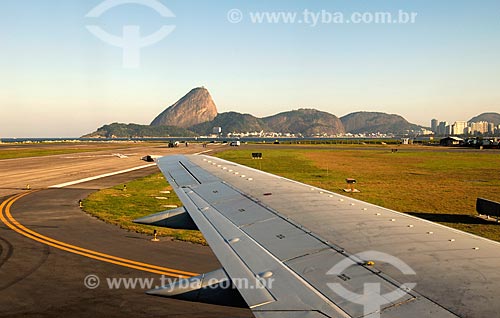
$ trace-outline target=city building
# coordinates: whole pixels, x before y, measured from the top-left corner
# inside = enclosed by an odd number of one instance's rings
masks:
[[[431,122],[431,129],[434,133],[438,133],[438,120],[436,119],[432,119]]]
[[[449,124],[445,121],[440,121],[442,122],[439,122],[437,130],[437,135],[441,135],[442,136],[447,134],[446,128],[448,125]]]
[[[466,121],[456,121],[452,126],[451,130],[451,134],[454,135],[462,135],[466,133],[467,123]]]

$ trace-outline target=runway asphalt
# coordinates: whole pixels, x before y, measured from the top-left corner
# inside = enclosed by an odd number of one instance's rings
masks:
[[[78,201],[94,191],[141,177],[157,171],[155,166],[58,189],[47,189],[46,186],[145,164],[137,158],[148,153],[133,149],[139,154],[132,158],[104,157],[102,153],[91,154],[98,157],[87,157],[83,154],[70,155],[78,159],[65,159],[60,156],[24,159],[7,162],[0,161],[3,195],[15,195],[3,198],[0,227],[0,317],[150,317],[254,317],[248,309],[226,307],[161,298],[144,295],[145,290],[162,284],[168,278],[212,271],[221,267],[209,247],[164,239],[159,242],[151,242],[151,237],[126,231],[105,223],[86,214],[79,208]],[[148,278],[152,286],[120,287],[108,285],[112,279]],[[206,149],[192,147],[188,149],[148,149],[161,154],[179,152],[192,153]],[[26,191],[16,184],[31,182],[36,185],[33,192]],[[47,163],[51,176],[44,176],[44,167]],[[22,182],[16,182],[16,175],[21,176]],[[167,274],[162,282],[160,273]],[[96,276],[101,282],[96,288]],[[20,162],[26,167],[23,172]]]

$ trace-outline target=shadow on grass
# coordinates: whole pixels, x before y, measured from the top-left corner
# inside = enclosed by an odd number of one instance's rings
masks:
[[[494,222],[485,220],[473,215],[453,214],[441,214],[431,213],[411,212],[407,212],[407,214],[424,219],[434,222],[445,223],[468,224],[494,224]]]

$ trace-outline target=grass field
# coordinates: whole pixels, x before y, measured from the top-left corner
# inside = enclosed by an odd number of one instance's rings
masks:
[[[345,178],[349,177],[357,179],[356,187],[362,192],[354,194],[355,198],[398,211],[407,213],[495,240],[500,241],[500,224],[489,222],[476,217],[475,203],[477,196],[500,201],[500,152],[451,152],[436,151],[432,148],[423,148],[418,151],[406,151],[402,146],[397,153],[392,153],[387,147],[377,147],[357,149],[334,146],[313,148],[282,146],[260,148],[257,144],[248,148],[233,149],[216,154],[216,156],[342,194],[345,187]],[[165,196],[159,191],[171,189],[161,174],[156,174],[151,176],[128,183],[127,191],[123,191],[123,185],[100,191],[91,195],[84,203],[84,209],[99,218],[132,231],[151,233],[153,228],[134,224],[130,220],[167,209],[162,205],[181,204],[173,192],[167,195],[169,200],[157,200],[156,196]],[[206,244],[200,232],[158,228],[161,234],[181,240]],[[263,160],[251,160],[251,152],[263,152]]]
[[[83,201],[84,209],[86,212],[96,217],[109,223],[117,225],[122,228],[140,233],[146,233],[151,235],[156,228],[161,236],[168,236],[178,240],[187,241],[195,243],[206,244],[205,240],[199,231],[179,230],[141,225],[132,223],[132,220],[144,216],[169,209],[164,205],[174,205],[181,206],[181,203],[173,191],[170,193],[160,193],[172,190],[161,173],[157,173],[140,179],[135,180],[126,184],[126,191],[124,191],[123,184],[91,194],[88,198]],[[156,199],[158,197],[167,199]]]
[[[107,150],[120,149],[125,147],[144,146],[144,144],[125,143],[107,144],[98,144],[92,143],[88,144],[84,143],[80,143],[76,144],[72,143],[66,144],[47,144],[41,145],[31,144],[14,146],[11,144],[0,144],[0,160],[5,159],[10,159],[56,155],[103,151]]]
[[[369,149],[344,149],[335,147],[316,149],[282,149],[278,146],[274,149],[264,148],[259,150],[256,145],[249,150],[239,149],[218,153],[219,157],[339,193],[344,193],[341,189],[346,187],[345,178],[355,178],[358,182],[355,187],[362,192],[354,195],[358,199],[398,211],[407,213],[492,239],[500,241],[500,225],[476,218],[475,203],[477,196],[500,202],[500,152],[451,152],[436,151],[430,147],[425,150],[405,152],[404,147],[395,153],[384,147]],[[263,160],[251,160],[251,152],[263,152]]]

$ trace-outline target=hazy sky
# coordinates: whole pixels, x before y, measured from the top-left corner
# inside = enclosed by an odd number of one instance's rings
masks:
[[[77,137],[110,122],[149,124],[155,116],[194,87],[203,85],[209,89],[220,111],[237,111],[262,116],[297,108],[315,108],[341,116],[357,110],[380,111],[400,114],[412,122],[427,125],[432,117],[447,121],[464,120],[485,111],[500,111],[500,1],[440,0],[412,0],[374,1],[342,0],[314,1],[247,1],[135,0],[143,4],[106,0],[116,6],[93,17],[87,14],[104,0],[0,0],[0,137]],[[123,54],[134,50],[113,46],[98,38],[87,29],[89,25],[96,25],[105,33],[120,37],[127,32],[125,25],[137,25],[142,37],[150,35],[165,25],[175,26],[174,30],[160,42],[140,48],[139,67],[124,67]],[[329,23],[328,15],[340,11],[348,21],[354,12],[367,13],[390,12],[397,17],[399,10],[418,13],[414,23],[399,24],[353,23]],[[265,11],[297,13],[295,22],[261,23],[251,20]],[[162,17],[161,10],[146,6],[155,2],[167,7],[176,17]],[[313,25],[311,17],[303,14],[306,9],[320,19]]]

